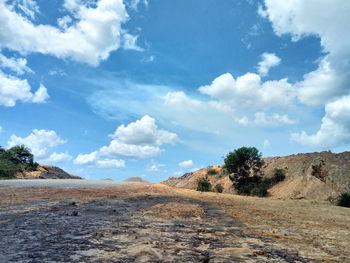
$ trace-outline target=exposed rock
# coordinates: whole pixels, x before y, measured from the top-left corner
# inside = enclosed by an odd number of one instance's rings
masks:
[[[59,168],[54,166],[44,165],[39,165],[36,171],[28,172],[20,172],[16,174],[16,178],[19,179],[82,179],[81,177],[70,174]]]
[[[335,154],[328,151],[323,152],[299,154],[282,157],[270,157],[264,158],[265,164],[262,169],[266,177],[271,177],[275,168],[283,168],[286,172],[286,179],[273,187],[269,190],[270,196],[275,198],[292,199],[310,199],[329,200],[333,199],[341,193],[350,190],[350,152],[346,152]],[[222,184],[224,193],[235,193],[230,180],[223,172],[222,165],[214,165],[199,170],[192,173],[188,173],[178,178],[172,177],[162,183],[170,186],[191,189],[197,189],[197,180],[207,175],[211,185]]]

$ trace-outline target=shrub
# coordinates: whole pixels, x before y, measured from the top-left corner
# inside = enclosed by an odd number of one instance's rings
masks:
[[[206,192],[212,191],[211,190],[212,186],[208,179],[208,177],[207,176],[202,178],[197,181],[197,191]]]
[[[250,195],[256,196],[263,197],[267,196],[268,192],[268,185],[267,185],[263,183],[258,185],[257,185],[252,188],[250,192]]]
[[[221,184],[217,184],[216,186],[215,184],[215,191],[219,193],[222,193],[223,191],[223,186]]]
[[[337,203],[338,206],[349,207],[350,207],[350,192],[346,192],[342,193],[338,198]]]
[[[270,178],[264,180],[265,183],[270,187],[274,186],[275,185],[284,180],[285,180],[286,176],[285,175],[286,173],[284,169],[279,168],[275,168],[273,172],[273,176]]]
[[[217,170],[213,169],[214,168],[209,168],[207,172],[207,175],[216,175],[218,173]]]

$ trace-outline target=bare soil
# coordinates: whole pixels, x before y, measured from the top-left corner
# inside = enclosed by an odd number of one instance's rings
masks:
[[[92,189],[73,189],[0,187],[0,262],[350,262],[350,209],[337,207],[328,202],[301,200],[276,200],[265,198],[244,197],[226,194],[202,193],[186,189],[178,189],[159,184],[149,184],[145,183],[114,188]]]

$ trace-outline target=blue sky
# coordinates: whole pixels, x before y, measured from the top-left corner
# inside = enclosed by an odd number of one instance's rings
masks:
[[[51,0],[13,0],[0,2],[0,145],[7,148],[17,144],[24,144],[31,148],[40,163],[59,166],[74,174],[93,179],[111,178],[119,180],[132,176],[143,176],[147,181],[155,182],[213,164],[221,164],[225,155],[234,149],[243,146],[256,146],[266,157],[327,150],[338,152],[348,150],[350,141],[350,33],[348,28],[350,4],[341,0],[306,1],[294,0],[287,1],[269,0],[254,1],[242,0],[203,1],[193,0]]]

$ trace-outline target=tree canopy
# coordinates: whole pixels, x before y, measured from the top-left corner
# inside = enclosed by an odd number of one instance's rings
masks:
[[[6,150],[0,146],[0,178],[11,178],[15,177],[15,172],[28,171],[32,171],[36,169],[38,164],[34,162],[34,157],[29,148],[23,145],[17,145]]]
[[[257,148],[253,147],[242,147],[237,149],[236,148],[233,152],[229,152],[224,160],[224,166],[226,170],[230,173],[229,178],[235,183],[235,187],[239,192],[244,193],[250,193],[251,189],[261,182],[261,169],[265,162],[261,159],[262,155]]]

